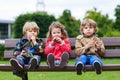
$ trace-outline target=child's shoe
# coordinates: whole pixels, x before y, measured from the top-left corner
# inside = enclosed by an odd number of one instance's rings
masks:
[[[24,72],[21,78],[23,79],[21,80],[28,80],[27,72],[25,70]]]
[[[63,53],[62,56],[60,64],[60,68],[64,68],[67,64],[69,58],[69,54],[67,53]]]
[[[11,60],[10,58],[10,63],[12,67],[18,71],[22,71],[23,69],[23,67],[16,59],[12,58]]]
[[[37,59],[33,58],[30,63],[29,68],[27,68],[31,71],[36,69],[34,68],[36,68],[38,63]]]
[[[49,68],[53,68],[51,69],[55,68],[54,61],[54,55],[52,54],[48,54],[47,59],[48,64]]]
[[[76,67],[77,75],[81,75],[82,73],[83,68],[83,64],[80,62],[79,62]]]
[[[24,70],[20,71],[14,69],[13,71],[13,75],[17,75],[15,76],[22,77],[24,75],[25,71]]]
[[[99,62],[95,61],[94,63],[94,67],[96,72],[96,74],[101,74],[102,70],[101,66],[100,66]]]

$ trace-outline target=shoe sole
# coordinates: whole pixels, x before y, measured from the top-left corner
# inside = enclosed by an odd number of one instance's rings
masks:
[[[62,56],[61,63],[60,64],[60,68],[64,68],[66,66],[69,56],[67,53],[64,53]]]
[[[96,72],[96,74],[101,74],[101,67],[99,63],[97,62],[95,62],[94,65]]]
[[[81,75],[82,74],[82,70],[83,66],[81,63],[79,63],[76,68],[77,72],[77,75]]]
[[[35,69],[37,65],[37,60],[36,59],[32,59],[32,61],[31,61],[29,69],[30,71],[35,70]]]
[[[54,61],[54,56],[53,55],[49,55],[48,58],[48,62],[49,68],[53,68],[51,69],[55,68]]]
[[[13,67],[14,68],[19,71],[23,70],[22,66],[18,64],[19,63],[15,60],[11,60],[10,62]],[[20,68],[20,66],[21,66],[21,67]]]

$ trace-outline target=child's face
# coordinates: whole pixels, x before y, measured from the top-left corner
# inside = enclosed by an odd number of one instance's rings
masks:
[[[59,28],[53,28],[51,33],[52,35],[52,37],[58,36],[61,37],[62,36],[61,29]]]
[[[31,30],[27,30],[26,33],[26,37],[29,39],[31,39],[32,35],[33,36],[37,37],[37,31],[35,30],[29,29]]]
[[[86,24],[83,29],[83,32],[85,36],[89,37],[93,35],[94,31],[94,27],[87,24]]]

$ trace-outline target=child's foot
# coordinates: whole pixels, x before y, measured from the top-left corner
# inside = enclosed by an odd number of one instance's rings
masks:
[[[67,53],[63,53],[62,56],[60,64],[60,68],[64,68],[67,64],[67,62],[69,58],[69,54]]]
[[[20,71],[16,70],[13,70],[13,75],[15,75],[19,77],[22,77],[24,75],[25,71],[24,70]]]
[[[23,70],[23,66],[15,59],[14,58],[10,59],[11,66],[18,71],[22,71]]]
[[[22,80],[28,80],[27,72],[25,71],[22,76],[22,78],[21,76]]]
[[[99,62],[95,61],[94,63],[94,67],[96,72],[96,74],[101,74],[102,70],[101,66],[100,66]]]
[[[35,70],[36,66],[37,68],[37,63],[38,63],[37,59],[33,58],[31,61],[31,62],[28,69],[31,70],[29,71]]]
[[[55,67],[54,62],[54,55],[52,54],[48,54],[47,59],[49,68],[54,68]]]
[[[83,64],[82,63],[78,63],[76,68],[77,74],[77,75],[81,75],[82,73],[83,68]]]

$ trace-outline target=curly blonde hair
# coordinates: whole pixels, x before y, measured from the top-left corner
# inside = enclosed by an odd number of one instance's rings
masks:
[[[26,35],[26,31],[30,30],[31,29],[38,32],[36,33],[39,34],[39,29],[40,29],[37,24],[36,22],[32,21],[31,22],[27,21],[27,23],[26,21],[23,27],[23,34]]]
[[[95,21],[91,19],[84,19],[82,23],[81,22],[80,31],[83,35],[83,28],[88,24],[93,27],[94,27],[94,34],[96,34],[98,30],[98,29],[97,25]]]

